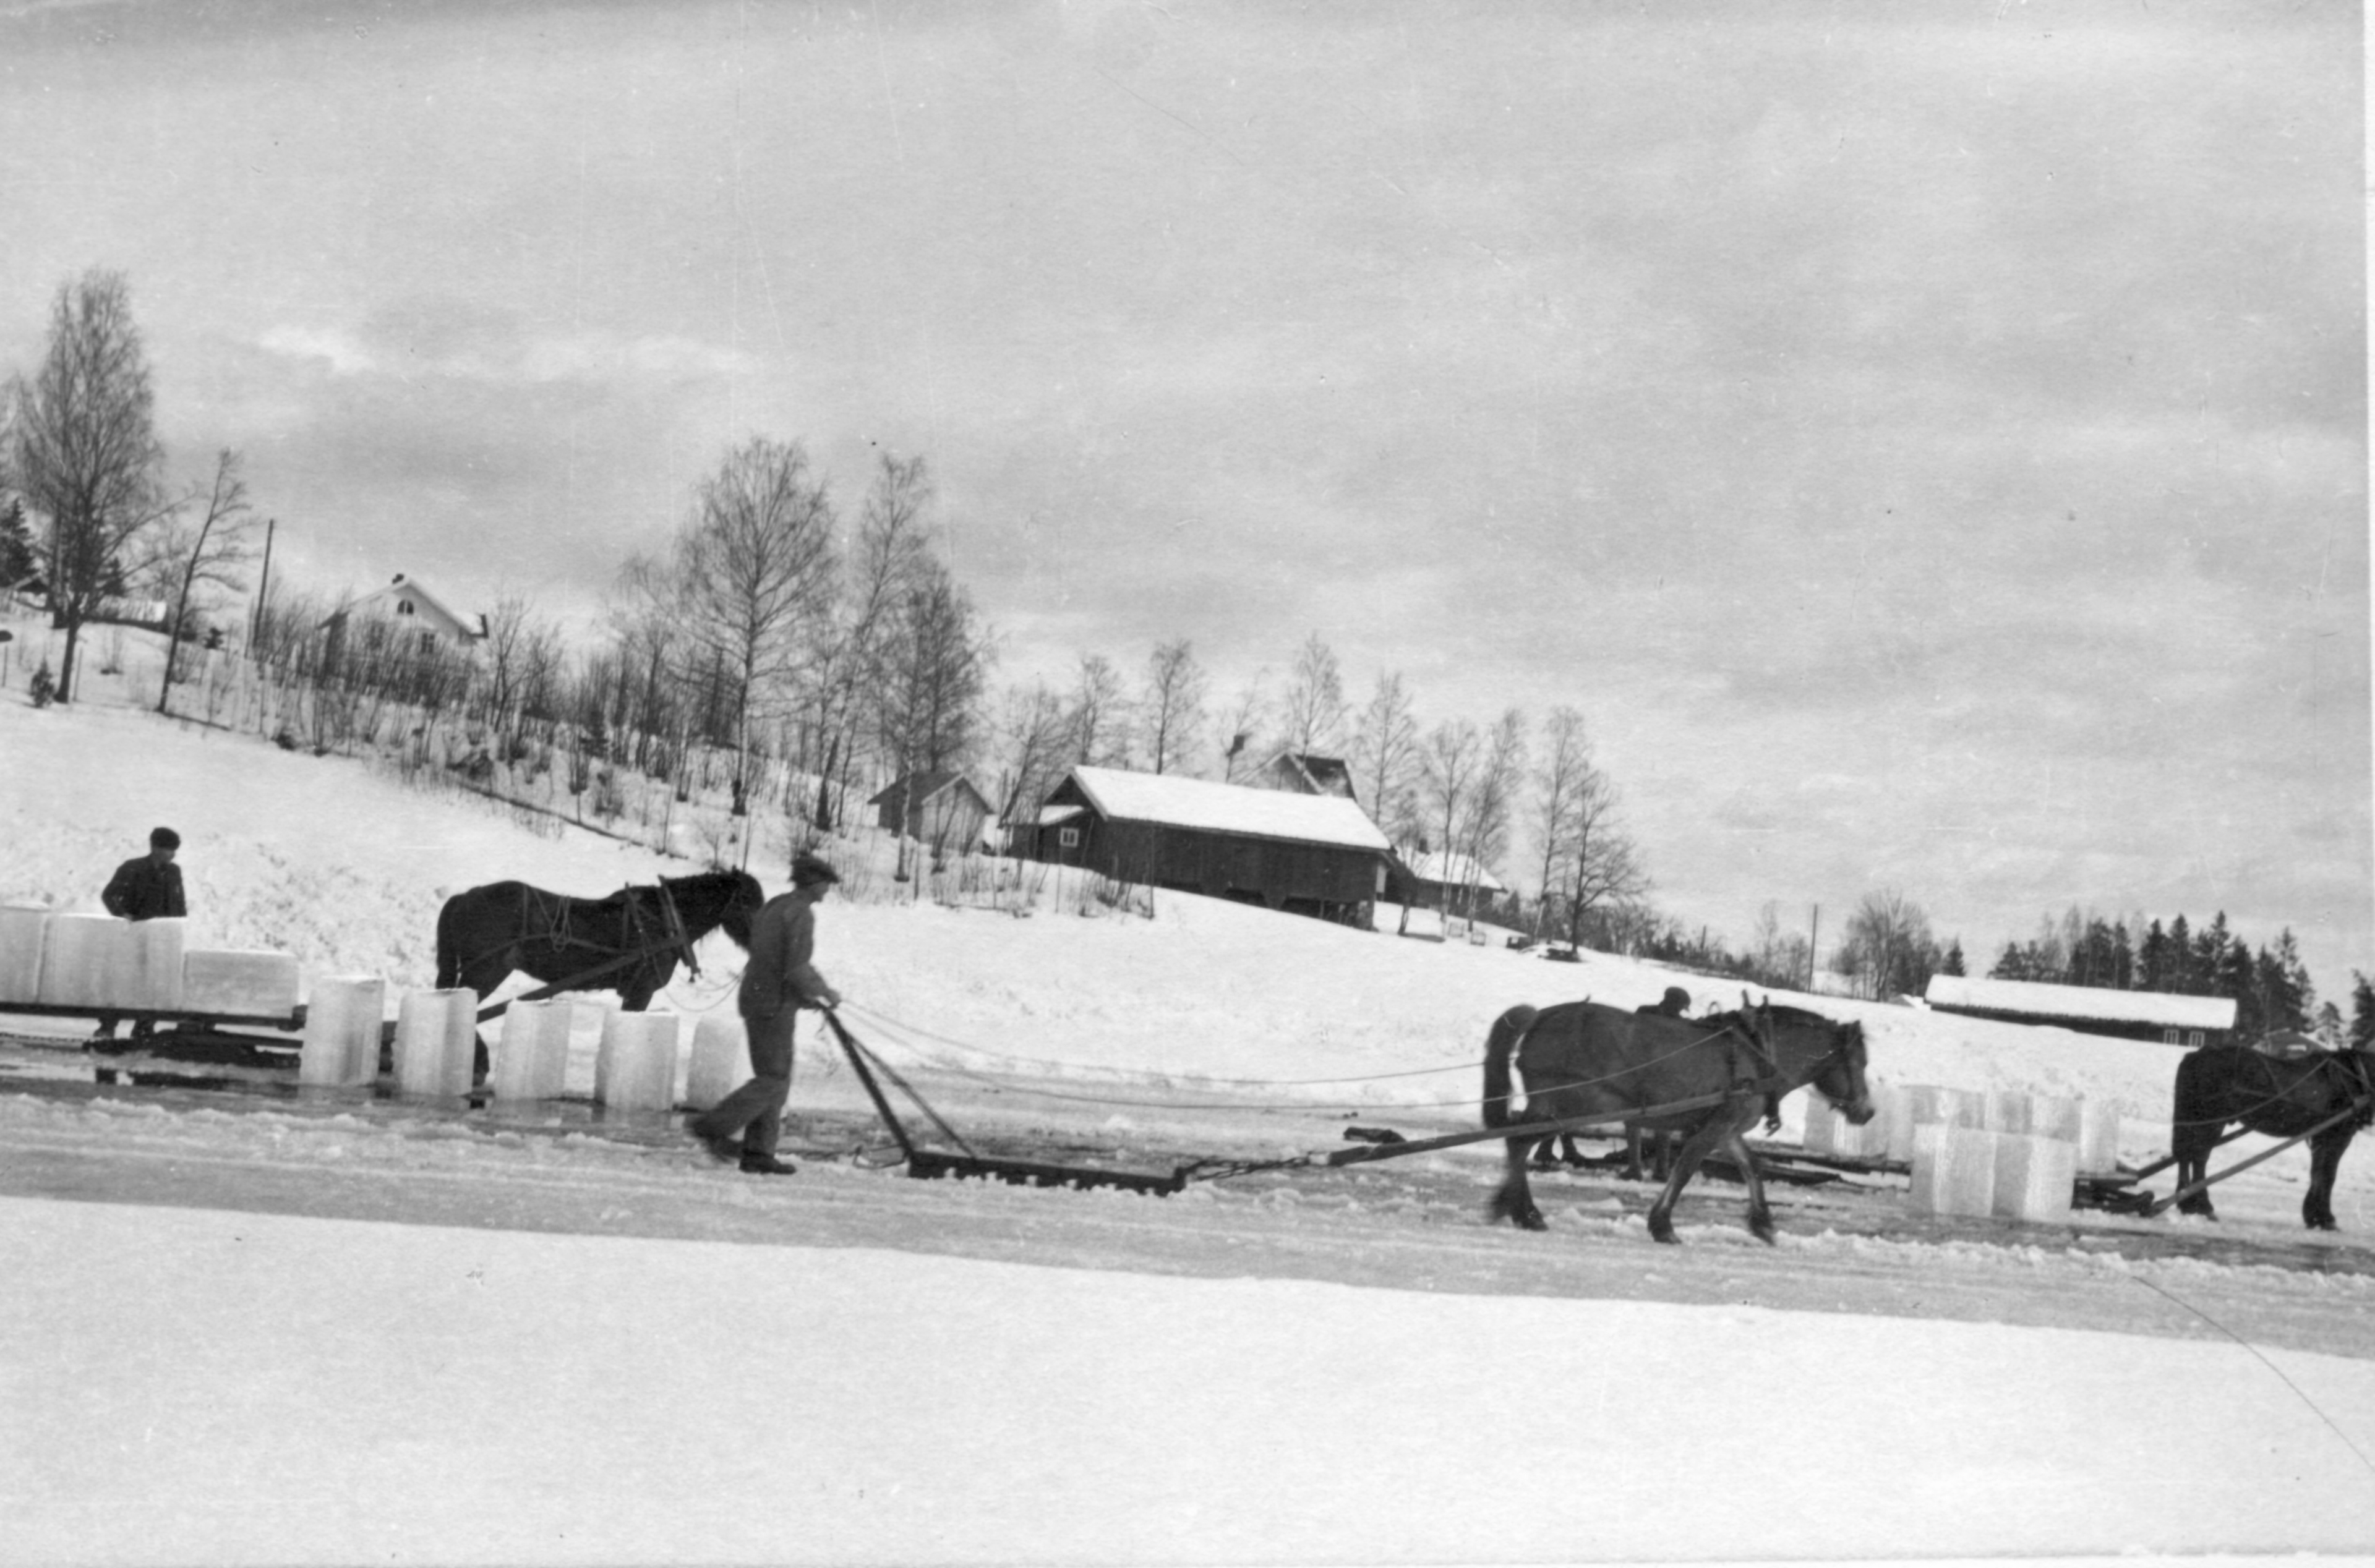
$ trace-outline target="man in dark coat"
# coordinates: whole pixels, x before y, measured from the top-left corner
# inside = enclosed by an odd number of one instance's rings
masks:
[[[753,918],[748,960],[738,991],[738,1009],[745,1023],[753,1076],[714,1108],[688,1124],[688,1130],[706,1144],[713,1156],[751,1174],[791,1174],[798,1166],[775,1157],[782,1114],[788,1096],[794,1065],[794,1022],[800,1008],[835,1008],[841,996],[813,966],[814,907],[840,878],[828,862],[804,851],[792,862],[793,890],[768,902]]]
[[[187,914],[181,870],[174,863],[180,842],[175,830],[161,826],[151,831],[149,853],[121,864],[100,894],[103,905],[112,915],[136,922],[160,918],[182,918]],[[114,1014],[100,1014],[97,1020],[100,1034],[112,1037],[118,1019]],[[135,1022],[133,1037],[143,1038],[154,1032],[149,1020]]]
[[[121,864],[100,895],[108,914],[136,922],[163,917],[184,917],[187,914],[181,871],[174,862],[181,840],[171,827],[158,827],[149,835],[150,852]]]

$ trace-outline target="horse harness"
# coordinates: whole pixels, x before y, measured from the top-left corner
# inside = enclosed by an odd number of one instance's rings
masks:
[[[664,928],[654,941],[647,925],[650,917],[636,896],[638,890],[631,883],[619,895],[630,940],[618,949],[575,934],[570,911],[577,900],[557,897],[526,884],[521,884],[522,932],[536,931],[542,939],[556,947],[583,947],[608,953],[638,952],[644,956],[680,952],[693,980],[702,975],[694,947],[665,879],[651,886],[659,898],[659,913]]]

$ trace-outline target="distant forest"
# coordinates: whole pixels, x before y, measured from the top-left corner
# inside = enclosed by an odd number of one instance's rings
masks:
[[[2254,949],[2229,931],[2223,911],[2197,932],[2181,913],[2166,924],[2154,918],[2136,934],[2126,920],[2109,920],[2072,908],[2058,920],[2048,916],[2038,936],[2025,943],[2007,941],[1988,977],[2098,988],[2230,997],[2237,1003],[2236,1037],[2248,1041],[2284,1028],[2317,1035],[2332,1043],[2363,1044],[2375,1038],[2375,988],[2362,973],[2353,973],[2352,1016],[2346,1027],[2339,1006],[2317,997],[2288,926],[2273,946]]]

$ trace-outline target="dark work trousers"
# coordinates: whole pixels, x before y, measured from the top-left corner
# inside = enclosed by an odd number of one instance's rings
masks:
[[[703,1138],[729,1138],[740,1132],[744,1154],[774,1155],[780,1133],[781,1115],[787,1100],[793,1073],[795,1051],[794,1028],[798,1009],[787,1004],[772,1016],[744,1019],[753,1076],[717,1105],[688,1125],[691,1132]]]

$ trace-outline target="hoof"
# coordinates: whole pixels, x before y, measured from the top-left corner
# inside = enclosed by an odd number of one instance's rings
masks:
[[[1524,1213],[1516,1217],[1516,1221],[1520,1228],[1527,1231],[1539,1232],[1547,1231],[1548,1227],[1544,1218],[1539,1209],[1529,1209]]]
[[[1752,1220],[1748,1226],[1753,1235],[1768,1245],[1776,1245],[1776,1229],[1769,1219],[1760,1220]]]
[[[1649,1221],[1649,1230],[1652,1240],[1662,1244],[1679,1244],[1679,1239],[1675,1233],[1670,1220],[1659,1217],[1652,1217]]]
[[[2307,1220],[2308,1228],[2319,1231],[2333,1232],[2338,1229],[2336,1222],[2332,1217],[2322,1217]]]

